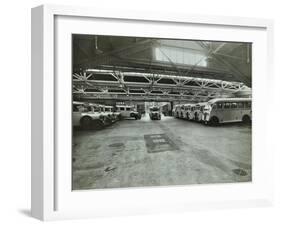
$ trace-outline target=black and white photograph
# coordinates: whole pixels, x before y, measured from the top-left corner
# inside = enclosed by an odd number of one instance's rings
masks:
[[[252,43],[244,42],[233,42],[218,40],[190,40],[159,38],[72,34],[72,85],[72,190],[143,187],[195,185],[202,184],[231,183],[252,182]]]

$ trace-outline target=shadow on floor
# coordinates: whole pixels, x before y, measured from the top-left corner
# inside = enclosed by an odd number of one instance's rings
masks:
[[[20,209],[17,211],[23,215],[28,216],[26,217],[31,217],[31,210],[27,209]]]

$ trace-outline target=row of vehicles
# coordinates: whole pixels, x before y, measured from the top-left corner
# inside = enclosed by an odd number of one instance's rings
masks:
[[[124,118],[133,118],[137,120],[141,118],[141,114],[134,110],[134,106],[116,106],[116,107],[97,104],[89,103],[79,102],[73,101],[73,109],[72,118],[73,126],[79,126],[85,129],[96,127],[96,128],[100,128],[104,127]]]
[[[195,103],[183,104],[175,105],[173,112],[174,117],[179,118],[200,122],[211,125],[217,125],[222,123],[237,122],[243,122],[250,123],[252,119],[252,108],[251,104],[252,102],[251,98],[216,98],[207,102],[199,103],[193,104]]]
[[[195,104],[189,103],[190,104],[185,104],[175,105],[175,107],[173,110],[173,116],[175,116],[177,118],[184,118],[188,120],[201,121],[202,121],[203,117],[203,111],[206,104],[207,103],[199,103]]]

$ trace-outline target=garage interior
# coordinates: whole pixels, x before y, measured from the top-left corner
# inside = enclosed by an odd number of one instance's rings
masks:
[[[214,127],[204,125],[200,123],[174,117],[172,112],[175,106],[181,104],[206,102],[214,98],[251,97],[251,80],[252,76],[251,65],[251,43],[187,40],[178,40],[132,37],[85,35],[72,35],[73,65],[72,71],[73,101],[117,107],[117,105],[134,106],[142,116],[140,120],[129,118],[122,119],[103,127],[83,129],[73,126],[72,163],[72,186],[73,190],[157,186],[221,183],[250,182],[252,178],[252,156],[251,147],[252,133],[251,124],[239,123],[229,123]],[[160,106],[162,115],[161,120],[150,120],[149,111],[150,106]]]

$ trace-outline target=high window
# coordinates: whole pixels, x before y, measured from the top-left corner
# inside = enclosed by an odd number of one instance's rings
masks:
[[[207,65],[207,58],[204,54],[199,52],[200,51],[193,51],[188,49],[173,47],[166,47],[162,46],[164,47],[156,47],[155,50],[155,60],[160,61],[168,62],[172,61],[173,63],[178,64],[194,65],[206,67]]]

